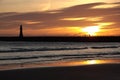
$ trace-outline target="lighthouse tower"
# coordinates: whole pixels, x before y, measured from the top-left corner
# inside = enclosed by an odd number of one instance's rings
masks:
[[[19,38],[22,39],[23,37],[23,30],[22,25],[20,25],[20,29]]]

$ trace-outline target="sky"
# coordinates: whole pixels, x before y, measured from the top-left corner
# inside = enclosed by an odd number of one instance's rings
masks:
[[[23,31],[25,36],[85,36],[91,34],[95,36],[120,36],[120,11],[120,0],[95,0],[97,1],[91,0],[0,0],[0,36],[18,36],[19,34],[19,25],[23,24]],[[99,30],[95,31],[94,27],[98,27]],[[86,30],[84,29],[88,28],[88,30]],[[89,28],[89,27],[93,27],[94,28]]]

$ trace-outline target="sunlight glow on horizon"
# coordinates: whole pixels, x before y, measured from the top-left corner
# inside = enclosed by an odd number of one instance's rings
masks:
[[[91,36],[95,36],[97,31],[98,33],[100,30],[99,26],[89,26],[91,27],[86,27],[82,29],[82,31],[87,33],[87,34]]]

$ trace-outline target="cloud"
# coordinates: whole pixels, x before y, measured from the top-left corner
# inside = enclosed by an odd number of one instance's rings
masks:
[[[120,12],[119,1],[118,3],[112,3],[115,4],[119,5],[117,6],[116,6],[108,8],[93,8],[93,7],[107,4],[108,6],[108,3],[94,3],[79,5],[66,8],[60,10],[56,10],[43,12],[35,12],[19,13],[14,12],[4,13],[0,13],[0,29],[4,30],[7,29],[11,29],[18,28],[19,25],[22,24],[24,25],[25,29],[44,29],[49,28],[70,27],[81,27],[92,26],[96,25],[97,22],[111,22],[115,23],[110,26],[111,29],[113,27],[111,26],[119,27],[120,23],[119,22]],[[85,19],[71,20],[63,20],[66,18],[84,18],[85,16]],[[92,20],[96,18],[100,18],[101,19],[94,20]],[[105,27],[110,27],[108,26],[107,26]]]

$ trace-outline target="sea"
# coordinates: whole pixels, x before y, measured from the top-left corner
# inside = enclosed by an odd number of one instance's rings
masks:
[[[102,59],[120,59],[120,43],[118,42],[11,42],[1,41],[0,44],[0,65],[18,64],[33,63],[53,63],[58,61],[62,61],[79,60],[85,60]]]

